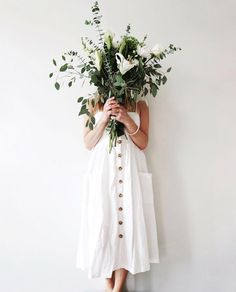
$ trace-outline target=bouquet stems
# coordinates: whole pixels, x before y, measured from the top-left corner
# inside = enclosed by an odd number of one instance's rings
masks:
[[[124,129],[125,127],[123,123],[116,120],[116,116],[111,115],[107,126],[106,129],[109,133],[109,153],[111,153],[112,148],[116,146],[117,138],[123,135],[127,136],[126,135]],[[109,97],[110,99],[110,95],[109,93]]]

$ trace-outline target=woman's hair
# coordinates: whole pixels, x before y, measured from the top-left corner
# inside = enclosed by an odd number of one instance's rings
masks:
[[[124,103],[122,104],[127,110],[128,111],[135,111],[136,107],[136,103],[135,100],[133,100],[129,98],[125,98]],[[93,109],[94,114],[98,111],[103,111],[104,103],[103,101],[102,103],[102,100],[100,96],[96,96],[98,97],[94,97],[93,100],[95,101],[95,105]]]

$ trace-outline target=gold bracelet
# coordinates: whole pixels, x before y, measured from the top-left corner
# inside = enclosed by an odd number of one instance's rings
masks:
[[[139,125],[137,128],[138,129],[134,131],[136,132],[130,133],[127,132],[127,134],[131,136],[135,134],[139,131],[140,127]]]

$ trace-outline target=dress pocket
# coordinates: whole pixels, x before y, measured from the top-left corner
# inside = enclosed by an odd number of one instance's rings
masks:
[[[152,173],[150,172],[137,172],[139,173],[140,183],[141,190],[142,194],[143,202],[146,203],[153,203],[153,190],[152,177]]]

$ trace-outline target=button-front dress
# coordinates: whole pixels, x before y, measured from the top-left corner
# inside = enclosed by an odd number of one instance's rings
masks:
[[[159,254],[157,232],[156,218],[154,208],[154,198],[152,178],[152,174],[148,169],[145,154],[132,140],[128,134],[118,137],[117,143],[110,153],[108,145],[109,139],[109,134],[105,129],[100,139],[90,152],[89,161],[83,179],[81,198],[80,203],[80,216],[75,267],[87,272],[88,278],[110,278],[113,271],[120,268],[124,268],[132,274],[143,272],[150,270],[150,263],[159,263]],[[140,125],[140,117],[137,111],[137,102],[135,112],[128,112],[138,126]],[[97,123],[103,111],[98,111],[95,115],[96,124]]]

